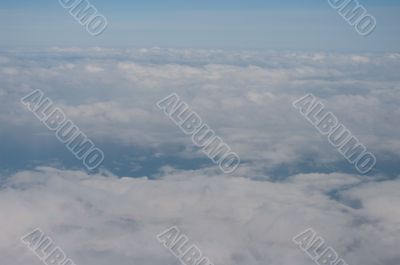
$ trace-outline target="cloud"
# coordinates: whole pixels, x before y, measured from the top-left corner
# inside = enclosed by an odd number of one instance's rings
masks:
[[[97,65],[93,64],[90,64],[85,66],[85,70],[90,73],[96,73],[103,72],[104,70],[103,68]]]
[[[343,174],[307,174],[292,176],[283,182],[257,181],[246,178],[222,176],[203,171],[178,171],[166,168],[158,180],[143,178],[118,178],[108,173],[91,175],[78,171],[59,170],[52,168],[38,168],[33,171],[19,172],[2,181],[0,195],[2,237],[0,241],[0,252],[3,262],[10,265],[39,264],[35,255],[21,245],[18,239],[38,226],[52,237],[77,264],[96,265],[116,264],[121,265],[136,263],[156,265],[180,263],[156,239],[156,235],[173,225],[177,225],[215,264],[293,264],[306,265],[313,261],[291,242],[292,237],[312,226],[349,264],[383,265],[399,264],[400,258],[397,249],[400,239],[398,230],[400,219],[396,206],[400,203],[398,192],[400,182],[396,180],[379,183],[355,176]]]
[[[259,170],[262,174],[275,172],[282,167],[290,168],[297,172],[327,171],[356,172],[343,165],[347,162],[291,105],[292,101],[310,92],[315,94],[378,158],[376,174],[384,174],[391,177],[397,177],[399,170],[398,161],[400,157],[400,127],[395,120],[400,114],[400,88],[397,70],[400,65],[400,55],[396,53],[380,54],[350,54],[311,52],[240,52],[215,50],[136,49],[123,50],[94,48],[82,49],[66,49],[55,48],[45,51],[31,51],[17,57],[11,53],[5,53],[3,62],[0,67],[1,107],[0,121],[4,124],[0,130],[6,139],[18,134],[32,142],[44,141],[33,136],[44,133],[34,116],[21,107],[19,98],[35,89],[41,89],[58,105],[63,108],[73,121],[92,138],[117,148],[140,146],[153,152],[167,154],[172,157],[193,158],[204,158],[203,154],[195,148],[188,137],[182,133],[156,108],[155,103],[175,91],[213,129],[238,153],[244,162]],[[170,146],[179,147],[171,151]]]

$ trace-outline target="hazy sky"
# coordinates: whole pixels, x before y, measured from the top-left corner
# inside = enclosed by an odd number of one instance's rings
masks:
[[[360,37],[351,26],[331,8],[327,1],[308,0],[304,1],[285,0],[275,1],[248,0],[244,1],[232,0],[205,1],[183,0],[160,1],[162,0],[138,1],[114,0],[116,1],[94,0],[90,2],[108,19],[109,27],[100,37],[90,36],[56,0],[19,1],[3,0],[0,4],[0,21],[1,47],[44,47],[59,46],[63,47],[78,46],[123,47],[152,47],[156,46],[174,48],[188,47],[193,48],[260,49],[343,51],[398,51],[400,46],[399,15],[400,5],[398,1],[386,0],[382,1],[372,0],[364,0],[360,1],[377,20],[377,28],[369,37]]]

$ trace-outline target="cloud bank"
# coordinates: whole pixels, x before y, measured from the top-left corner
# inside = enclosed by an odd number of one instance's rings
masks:
[[[38,226],[54,239],[77,265],[136,264],[179,264],[178,260],[156,240],[156,235],[173,225],[177,226],[216,264],[294,264],[305,265],[313,263],[290,239],[307,228],[312,227],[327,240],[326,244],[335,248],[348,264],[385,265],[399,265],[400,257],[398,253],[400,214],[396,207],[400,202],[399,190],[400,182],[396,180],[377,183],[354,175],[338,174],[305,174],[293,176],[282,182],[257,181],[239,177],[235,178],[225,177],[201,171],[178,171],[165,167],[159,180],[150,180],[146,178],[118,178],[109,174],[91,175],[78,171],[69,171],[50,168],[39,168],[33,171],[24,171],[11,176],[2,182],[0,196],[2,236],[0,242],[0,252],[3,262],[10,265],[39,264],[37,257],[20,243],[19,238]]]
[[[215,264],[250,265],[267,264],[304,265],[313,263],[290,239],[311,226],[350,264],[396,265],[400,263],[398,248],[400,237],[399,189],[400,127],[396,119],[400,113],[400,93],[399,78],[400,54],[357,54],[286,52],[248,52],[244,51],[148,49],[56,48],[34,51],[9,51],[0,53],[0,186],[0,253],[2,265],[41,264],[37,257],[21,244],[20,237],[38,227],[54,239],[77,265],[141,264],[145,265],[180,264],[156,239],[157,234],[174,225],[178,226]],[[86,174],[79,163],[32,114],[20,104],[20,98],[36,89],[42,89],[104,152],[107,158],[98,174]],[[313,92],[360,140],[377,156],[377,166],[370,176],[359,176],[352,167],[292,106],[292,101]],[[175,92],[241,157],[242,164],[234,174],[223,175],[157,107],[156,102]]]
[[[37,158],[27,155],[21,158],[16,155],[5,156],[8,165],[14,164],[75,166],[68,155],[61,157],[62,150],[44,128],[19,104],[19,98],[36,89],[41,89],[57,104],[92,138],[96,139],[110,155],[105,167],[120,175],[150,175],[156,173],[136,170],[144,166],[141,161],[154,161],[154,168],[170,165],[195,169],[213,165],[203,161],[197,166],[204,156],[156,107],[156,102],[173,92],[183,98],[243,159],[243,170],[250,167],[254,170],[248,176],[271,174],[286,176],[296,173],[319,172],[355,172],[333,148],[293,108],[290,102],[308,93],[313,93],[378,157],[378,163],[374,175],[380,174],[396,178],[399,172],[400,128],[396,119],[400,113],[399,101],[400,97],[399,77],[396,69],[400,66],[400,54],[394,53],[380,54],[357,54],[286,52],[234,52],[214,50],[176,50],[159,48],[127,50],[96,48],[85,49],[75,48],[53,48],[45,51],[3,52],[0,59],[0,82],[1,108],[0,121],[5,125],[0,128],[8,154],[19,148],[26,148],[36,152],[39,146],[48,146],[49,151],[57,149],[57,155],[51,154],[42,147],[43,157]],[[118,153],[127,153],[126,149],[134,150],[126,157],[120,157]],[[119,163],[133,165],[120,170]],[[26,139],[27,145],[21,146],[20,139]]]

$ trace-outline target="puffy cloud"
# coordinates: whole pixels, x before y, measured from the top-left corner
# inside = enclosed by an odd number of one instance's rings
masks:
[[[306,174],[293,176],[282,182],[259,181],[238,177],[221,176],[205,171],[181,171],[165,168],[159,179],[116,177],[107,173],[91,175],[78,171],[68,171],[49,168],[39,168],[33,171],[25,171],[14,174],[3,180],[0,191],[0,204],[2,211],[0,222],[2,236],[0,240],[0,252],[3,262],[10,265],[39,264],[35,255],[23,247],[18,239],[38,226],[52,237],[77,264],[96,265],[116,264],[121,265],[135,263],[157,265],[166,264],[180,264],[156,239],[156,235],[173,225],[177,225],[215,264],[294,264],[305,265],[313,262],[291,242],[292,237],[312,226],[349,264],[383,265],[398,264],[400,260],[397,247],[400,242],[399,230],[400,216],[396,207],[400,202],[398,191],[400,184],[398,180],[376,183],[364,178],[343,174]]]
[[[397,70],[400,65],[400,54],[362,54],[224,51],[216,50],[178,50],[157,48],[128,50],[93,48],[56,48],[45,51],[4,52],[0,58],[0,139],[1,153],[0,194],[1,262],[9,265],[42,264],[19,241],[20,237],[38,226],[51,236],[78,265],[134,264],[155,265],[180,263],[156,239],[157,234],[175,224],[216,264],[294,264],[305,265],[313,262],[291,242],[292,237],[311,226],[350,264],[399,265],[400,257],[397,251],[400,239],[399,189],[400,127],[396,119],[400,113],[400,82]],[[100,173],[89,175],[75,169],[80,162],[71,163],[72,156],[20,103],[20,98],[35,89],[41,89],[105,152],[107,161]],[[344,159],[292,106],[292,101],[311,91],[378,157],[377,169],[370,178],[342,172],[354,172]],[[156,106],[156,102],[173,92],[176,93],[241,156],[243,163],[233,175],[223,175]],[[20,169],[36,165],[54,165],[65,170],[45,167],[24,171]]]
[[[400,169],[398,163],[400,156],[399,142],[400,127],[394,118],[400,115],[400,88],[397,70],[400,65],[400,55],[396,53],[386,54],[357,54],[290,52],[241,52],[213,50],[178,50],[157,48],[128,50],[95,48],[66,49],[54,48],[47,51],[32,51],[16,56],[12,53],[4,53],[0,73],[0,80],[2,110],[0,120],[4,125],[0,130],[6,139],[15,134],[21,134],[32,141],[40,141],[29,133],[44,134],[35,118],[19,105],[19,98],[34,89],[41,89],[70,115],[73,120],[91,137],[107,145],[152,148],[151,152],[187,158],[204,158],[203,154],[194,148],[189,138],[178,130],[156,107],[155,103],[174,91],[185,100],[241,157],[243,161],[264,172],[271,173],[282,167],[295,168],[297,172],[307,172],[324,169],[330,172],[352,170],[342,166],[345,161],[310,124],[293,109],[291,102],[307,93],[314,93],[366,146],[378,156],[377,173],[396,177]],[[170,145],[180,146],[174,150],[170,149]]]

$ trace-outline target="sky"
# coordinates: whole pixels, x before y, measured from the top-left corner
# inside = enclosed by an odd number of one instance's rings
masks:
[[[97,37],[89,36],[57,1],[7,1],[0,2],[0,21],[1,47],[48,47],[59,46],[63,47],[82,46],[121,47],[206,48],[280,50],[361,51],[398,51],[400,42],[398,25],[400,19],[398,15],[400,8],[398,1],[383,1],[367,0],[359,2],[377,19],[377,28],[374,33],[367,37],[357,35],[352,27],[348,25],[326,1],[309,0],[305,1],[259,1],[255,0],[243,1],[208,1],[181,0],[163,1],[111,1],[94,0],[90,2],[108,19],[109,26],[105,33]]]
[[[198,0],[117,1],[95,0],[90,1],[108,20],[109,26],[100,36],[92,36],[55,0],[0,0],[0,265],[44,265],[42,261],[20,238],[38,228],[53,240],[48,249],[58,246],[71,261],[51,265],[185,265],[157,240],[157,235],[171,227],[178,227],[211,261],[205,265],[308,265],[316,263],[291,239],[310,227],[326,242],[314,250],[315,237],[307,249],[319,255],[331,247],[343,261],[328,265],[400,265],[400,223],[400,50],[400,3],[396,1],[359,0],[377,20],[376,30],[366,37],[361,36],[325,1]],[[324,113],[330,112],[376,159],[376,165],[366,174],[357,170],[292,103],[311,93],[324,107]],[[53,102],[51,110],[57,108],[104,153],[104,160],[95,170],[89,170],[81,160],[29,109],[31,105],[22,99],[38,90]],[[170,114],[156,102],[176,94],[241,160],[234,172],[225,172],[166,114]],[[39,252],[45,237],[36,246]]]

